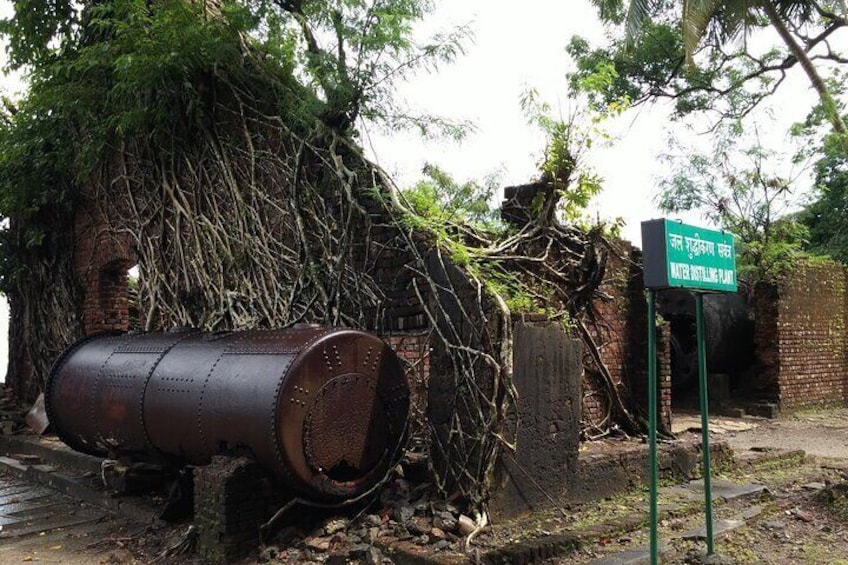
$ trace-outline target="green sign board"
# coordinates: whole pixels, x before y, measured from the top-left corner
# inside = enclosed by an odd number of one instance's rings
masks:
[[[737,288],[734,239],[731,233],[697,227],[666,219],[657,219],[642,223],[642,235],[645,287],[654,289],[671,288],[682,288],[713,291],[735,292]]]

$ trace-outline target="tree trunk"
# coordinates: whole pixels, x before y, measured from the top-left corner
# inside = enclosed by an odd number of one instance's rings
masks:
[[[82,302],[75,280],[73,238],[73,220],[51,210],[55,230],[45,236],[45,242],[37,248],[27,247],[25,239],[25,231],[19,218],[10,218],[11,243],[5,248],[14,255],[16,263],[21,267],[7,291],[10,310],[9,345],[9,359],[6,381],[18,402],[26,406],[32,403],[43,389],[52,364],[59,354],[82,334],[79,312]]]
[[[778,33],[792,54],[796,58],[807,75],[813,87],[817,92],[835,131],[843,137],[843,144],[848,143],[844,141],[848,131],[836,103],[807,53],[798,43],[792,35],[781,18],[771,0],[759,0],[759,4],[767,15],[770,23]]]

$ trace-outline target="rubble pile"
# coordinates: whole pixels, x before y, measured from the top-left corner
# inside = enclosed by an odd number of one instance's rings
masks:
[[[403,542],[421,547],[422,553],[462,552],[466,537],[475,530],[475,522],[463,513],[457,505],[437,499],[433,494],[431,485],[426,483],[415,485],[400,477],[385,487],[378,500],[360,512],[346,517],[335,516],[323,519],[312,526],[290,525],[283,528],[260,554],[260,563],[344,563],[353,562],[373,565],[392,562],[380,549]]]

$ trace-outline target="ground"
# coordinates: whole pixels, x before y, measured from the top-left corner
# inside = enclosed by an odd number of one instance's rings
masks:
[[[715,553],[732,563],[815,564],[848,564],[848,408],[802,412],[776,420],[749,418],[711,418],[711,438],[727,442],[738,453],[753,449],[803,450],[807,455],[802,461],[795,457],[775,461],[762,467],[720,471],[716,474],[737,483],[759,484],[768,487],[766,492],[725,502],[718,501],[713,509],[716,528],[721,520],[742,522],[740,526],[716,538]],[[705,553],[705,543],[683,539],[683,534],[704,527],[703,502],[682,503],[660,494],[661,516],[659,538],[665,550],[662,563],[684,563],[694,561],[693,557]],[[647,526],[635,531],[601,540],[569,555],[554,559],[550,563],[601,563],[603,557],[611,558],[610,563],[622,562],[622,553],[646,548],[649,542]],[[605,501],[597,506],[611,505],[646,509],[648,501],[642,493],[632,493],[614,501]],[[691,433],[701,431],[698,415],[682,415],[675,418],[674,431]],[[681,507],[676,512],[664,513],[663,506],[676,503]]]
[[[716,537],[716,553],[730,563],[848,563],[848,408],[799,413],[779,420],[711,418],[712,441],[726,441],[740,454],[754,447],[757,465],[743,463],[737,468],[714,469],[715,492],[730,484],[766,486],[745,496],[717,500],[713,509],[717,531],[726,523],[737,527]],[[185,557],[159,558],[161,551],[181,538],[186,525],[157,529],[127,520],[11,476],[0,476],[0,562],[91,563],[183,563]],[[472,549],[484,552],[524,537],[553,538],[564,532],[582,532],[577,548],[550,559],[547,563],[624,563],[629,551],[642,550],[649,544],[645,515],[648,504],[644,487],[604,501],[552,511],[488,528],[475,542]],[[703,541],[685,539],[683,535],[703,526],[703,500],[696,483],[685,488],[664,484],[660,496],[660,540],[664,546],[663,563],[689,563],[706,549]],[[297,556],[296,562],[327,562],[327,553],[318,548],[320,538],[307,536],[280,554],[269,559],[278,562]],[[697,437],[700,423],[696,414],[676,417],[675,430]],[[437,558],[461,546],[461,537],[449,533],[450,548],[430,555]],[[771,452],[767,449],[801,448],[807,455],[789,451]],[[614,529],[599,528],[599,524],[614,524]],[[347,537],[356,535],[352,527]]]

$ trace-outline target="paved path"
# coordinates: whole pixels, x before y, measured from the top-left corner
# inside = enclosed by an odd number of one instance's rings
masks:
[[[799,449],[812,456],[839,458],[848,458],[848,408],[836,408],[825,410],[800,412],[796,414],[786,415],[774,420],[759,418],[729,418],[710,415],[710,425],[711,435],[718,440],[725,441],[736,451],[760,447],[767,447],[792,450]],[[700,420],[698,414],[690,413],[675,415],[673,425],[675,431],[700,428]]]
[[[34,485],[23,479],[0,473],[0,563],[14,563],[36,561],[40,563],[85,564],[101,562],[105,556],[105,562],[125,561],[120,554],[119,531],[129,525],[126,521],[117,518],[103,509],[82,503],[47,487]]]

